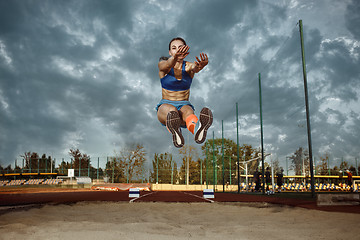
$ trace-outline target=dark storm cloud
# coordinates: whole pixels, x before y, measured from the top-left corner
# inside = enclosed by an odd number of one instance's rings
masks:
[[[359,48],[355,40],[359,40],[358,1],[349,3],[345,16],[346,26],[354,38],[339,36],[327,39],[322,28],[311,25],[319,16],[308,14],[312,11],[316,12],[325,6],[303,2],[300,8],[296,0],[293,6],[269,1],[220,1],[216,0],[187,1],[183,4],[173,1],[0,1],[0,164],[10,163],[24,151],[47,151],[61,155],[73,143],[83,151],[96,154],[100,151],[112,154],[114,149],[135,142],[143,143],[149,153],[170,151],[176,152],[171,144],[171,137],[159,123],[154,108],[161,97],[157,65],[159,57],[168,55],[168,43],[174,36],[184,37],[191,49],[186,61],[194,61],[201,51],[209,54],[209,66],[195,77],[192,88],[191,100],[198,113],[203,106],[209,106],[214,110],[215,120],[212,129],[218,138],[223,120],[231,138],[235,138],[235,103],[239,103],[239,114],[242,125],[241,134],[242,142],[259,146],[259,105],[258,72],[262,77],[262,86],[265,144],[277,150],[278,157],[293,153],[300,146],[306,147],[306,129],[299,33],[296,22],[288,23],[297,14],[304,16],[305,43],[314,144],[314,150],[325,149],[335,152],[354,154],[358,135],[359,116],[355,108],[344,114],[344,110],[329,106],[328,100],[331,96],[349,104],[358,101],[359,57]],[[346,147],[340,148],[341,142],[347,142]],[[334,25],[333,36],[337,32]]]
[[[132,99],[136,93],[131,93],[126,100],[119,98],[130,89],[119,81],[123,77],[119,72],[111,71],[102,71],[107,68],[105,63],[97,69],[87,67],[88,62],[99,60],[99,48],[106,44],[106,40],[101,35],[94,40],[93,46],[82,43],[87,40],[77,35],[83,33],[96,34],[93,24],[94,19],[101,18],[107,28],[107,33],[113,36],[117,44],[125,48],[129,46],[129,39],[125,37],[122,31],[128,31],[132,28],[128,1],[92,1],[87,3],[75,1],[42,1],[2,1],[1,14],[2,22],[5,26],[1,28],[0,40],[11,55],[11,68],[2,63],[1,80],[2,97],[10,104],[6,112],[1,112],[2,117],[1,132],[1,162],[13,161],[5,158],[14,156],[17,151],[32,151],[38,145],[44,145],[43,149],[49,148],[53,145],[61,148],[64,135],[68,132],[75,131],[78,125],[90,118],[100,116],[111,122],[116,121],[124,122],[125,126],[132,126],[126,118],[126,108],[115,114],[117,107],[132,105]],[[73,70],[85,72],[81,77],[72,76],[54,64],[54,57],[65,61],[72,66]],[[106,78],[109,84],[102,84],[92,78],[93,73],[98,73],[100,78]],[[61,117],[52,115],[52,107],[63,112]],[[79,33],[71,33],[79,29]]]
[[[360,2],[356,0],[352,0],[352,2],[347,6],[347,10],[345,15],[346,25],[346,26],[348,29],[353,35],[356,40],[360,40],[360,27],[359,29],[360,23],[360,14],[359,16],[360,9]]]
[[[360,71],[358,67],[359,61],[354,55],[356,54],[360,54],[360,51],[358,47],[354,49],[355,52],[351,53],[349,48],[344,41],[338,40],[330,42],[326,42],[322,44],[323,48],[323,58],[326,59],[326,62],[320,62],[317,66],[322,68],[327,80],[330,84],[330,88],[333,95],[339,97],[345,101],[358,100],[358,94],[356,91],[360,84],[358,80],[360,76]]]
[[[246,12],[250,12],[255,11],[256,1],[226,1],[224,2],[214,0],[210,1],[196,1],[193,6],[180,17],[179,30],[186,37],[188,42],[197,44],[190,45],[192,51],[195,55],[202,51],[208,51],[211,63],[217,63],[212,65],[213,71],[216,75],[212,77],[220,80],[224,72],[228,70],[230,64],[233,56],[234,39],[229,31],[232,28],[237,24],[241,23]],[[246,32],[240,32],[243,34],[237,37],[240,44],[245,44],[242,40],[246,39]],[[256,22],[258,18],[254,17],[254,21]],[[257,23],[250,23],[255,25]]]
[[[227,81],[228,85],[223,85],[214,92],[227,98],[220,98],[221,103],[214,107],[223,119],[234,118],[234,106],[230,112],[226,106],[225,101],[238,99],[240,112],[240,117],[252,114],[258,117],[247,123],[254,126],[259,125],[258,87],[257,72],[261,72],[262,81],[263,120],[265,136],[265,143],[271,143],[273,147],[281,147],[277,152],[278,156],[290,155],[296,147],[302,146],[307,148],[307,140],[305,106],[301,60],[300,41],[298,27],[296,27],[289,38],[279,36],[266,39],[262,45],[255,49],[250,49],[247,53],[246,71],[239,74],[240,85],[237,81]],[[349,47],[343,42],[339,44],[335,41],[330,43],[323,43],[323,38],[318,29],[312,29],[305,25],[305,48],[308,74],[309,98],[311,109],[314,148],[317,156],[322,147],[333,144],[338,145],[347,136],[355,136],[357,132],[340,131],[341,127],[345,122],[355,120],[349,117],[341,115],[341,111],[330,110],[321,113],[320,108],[321,91],[324,87],[329,88],[329,81],[342,87],[330,86],[331,91],[344,94],[338,95],[341,99],[356,100],[352,98],[357,96],[356,91],[343,82],[340,77],[331,75],[343,75],[348,83],[357,78],[358,74],[355,65],[359,62],[349,53]],[[327,68],[339,69],[339,71],[325,71],[321,73],[326,76],[326,81],[319,81],[316,75],[311,74],[320,68]],[[264,59],[263,52],[276,46],[276,55],[269,61]],[[327,150],[333,154],[346,154],[343,150],[331,148]],[[339,118],[336,123],[328,123],[329,115],[335,115]],[[325,47],[329,45],[334,45],[335,51],[329,51]],[[248,139],[255,145],[259,145],[259,139]],[[341,141],[336,140],[335,136],[341,136]],[[336,64],[332,64],[332,59],[336,59]],[[358,83],[351,83],[352,87]],[[283,140],[278,138],[283,136]]]

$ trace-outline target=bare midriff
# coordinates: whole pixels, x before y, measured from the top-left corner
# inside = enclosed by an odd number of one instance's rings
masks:
[[[181,91],[175,91],[167,90],[163,88],[162,89],[162,98],[167,100],[174,101],[189,101],[190,89]]]

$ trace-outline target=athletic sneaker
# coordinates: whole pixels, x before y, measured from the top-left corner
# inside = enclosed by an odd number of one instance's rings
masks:
[[[176,146],[174,147],[181,148],[184,144],[184,139],[181,132],[181,120],[178,112],[174,111],[170,111],[167,116],[166,125],[167,129],[169,130],[172,135],[173,139],[173,144]]]
[[[205,107],[201,110],[199,118],[199,126],[197,131],[195,135],[195,142],[199,144],[200,144],[204,142],[206,138],[207,131],[212,124],[213,120],[213,116],[211,110],[208,108]]]

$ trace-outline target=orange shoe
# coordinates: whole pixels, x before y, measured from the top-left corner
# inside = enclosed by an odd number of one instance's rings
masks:
[[[196,115],[192,114],[191,115],[187,117],[185,123],[186,121],[186,125],[189,131],[193,134],[194,134],[196,124],[198,121],[198,117],[197,119]]]

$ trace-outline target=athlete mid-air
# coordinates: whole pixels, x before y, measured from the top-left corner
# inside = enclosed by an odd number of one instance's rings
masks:
[[[162,91],[162,98],[160,103],[156,106],[158,119],[162,124],[166,126],[169,131],[172,134],[174,146],[179,148],[184,145],[184,139],[181,132],[181,127],[186,127],[193,135],[198,122],[198,126],[195,135],[195,142],[199,144],[203,143],[205,141],[208,128],[211,126],[213,119],[212,113],[210,109],[205,107],[200,111],[199,120],[194,113],[194,106],[189,102],[190,88],[194,75],[202,70],[208,63],[208,54],[200,53],[199,59],[197,56],[195,62],[188,62],[184,60],[189,53],[189,46],[187,46],[185,40],[179,37],[171,40],[169,44],[169,53],[170,57],[161,57],[158,64],[160,81],[161,81]]]

